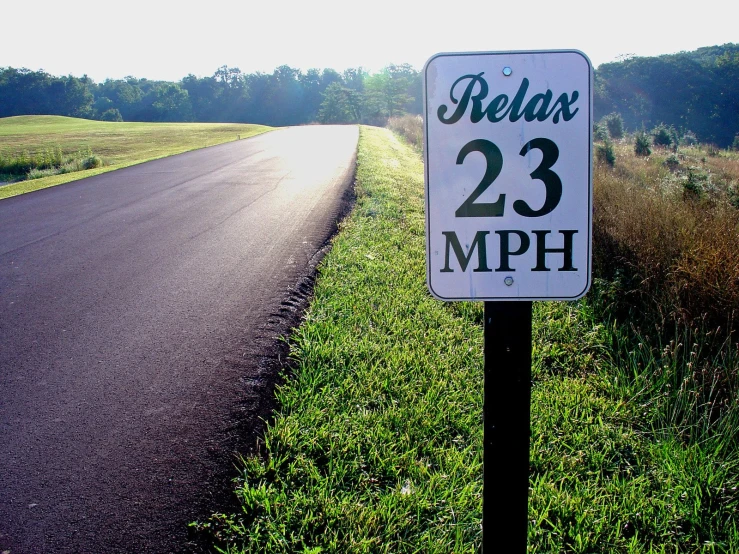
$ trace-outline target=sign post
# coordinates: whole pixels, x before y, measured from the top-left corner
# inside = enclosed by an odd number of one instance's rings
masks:
[[[497,52],[437,54],[424,67],[424,148],[426,200],[427,281],[431,294],[443,301],[485,300],[483,551],[489,553],[506,544],[505,552],[526,552],[527,529],[531,378],[531,321],[533,300],[575,300],[588,292],[591,275],[592,175],[592,67],[587,57],[577,50]]]

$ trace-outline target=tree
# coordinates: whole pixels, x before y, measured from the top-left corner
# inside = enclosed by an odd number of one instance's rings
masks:
[[[607,128],[609,136],[614,139],[621,139],[624,135],[624,124],[622,116],[618,113],[614,112],[604,118],[604,122]]]
[[[635,142],[634,151],[636,155],[645,157],[651,155],[650,141],[649,136],[645,131],[639,131],[635,136]]]
[[[187,90],[181,88],[179,84],[167,83],[156,88],[155,99],[152,105],[155,115],[156,121],[192,121],[192,108]]]
[[[739,80],[739,44],[726,44],[722,46],[701,48],[695,51],[649,58],[634,57],[620,62],[600,65],[595,74],[594,110],[596,115],[617,112],[623,116],[625,129],[653,128],[661,122],[678,129],[691,129],[701,142],[711,142],[724,146],[730,144],[739,125],[739,89],[736,85]]]
[[[272,124],[281,126],[298,124],[303,122],[302,116],[303,92],[300,81],[301,74],[299,70],[284,65],[277,68],[269,78],[264,108],[271,118]]]
[[[4,117],[20,115],[41,114],[47,114],[52,113],[48,95],[52,77],[42,71],[33,72],[25,68],[20,69],[4,68],[0,74],[0,116]]]
[[[122,117],[126,120],[135,120],[135,114],[139,109],[137,106],[142,100],[144,93],[137,80],[130,76],[123,80],[107,80],[101,84],[99,84],[95,90],[96,101],[95,108],[98,113],[102,113],[112,108],[118,109]],[[100,105],[98,104],[101,98],[108,99],[111,104]]]
[[[653,140],[653,144],[656,146],[665,146],[663,147],[677,146],[678,139],[677,138],[677,134],[674,128],[661,123],[653,129],[651,133]]]
[[[323,95],[323,99],[318,116],[318,120],[322,123],[355,123],[359,121],[360,102],[358,92],[343,86],[338,82],[334,82],[329,85]]]
[[[80,79],[71,76],[59,79],[56,83],[61,83],[61,92],[56,98],[57,108],[61,115],[65,115],[75,117],[92,117],[94,113],[93,106],[94,100],[94,96],[90,89],[94,84],[85,76]]]

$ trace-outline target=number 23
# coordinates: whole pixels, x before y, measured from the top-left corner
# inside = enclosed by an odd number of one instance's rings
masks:
[[[474,203],[499,175],[502,169],[503,159],[500,149],[493,143],[484,139],[476,139],[466,144],[459,152],[456,162],[460,166],[470,152],[481,152],[486,157],[486,170],[482,179],[476,188],[455,212],[455,217],[497,217],[502,216],[504,212],[505,194],[500,194],[497,200],[492,203]],[[556,162],[559,156],[559,149],[553,141],[545,138],[535,138],[525,144],[518,155],[525,156],[532,148],[542,151],[543,157],[539,165],[530,175],[532,179],[540,180],[544,183],[546,190],[545,202],[539,210],[533,210],[524,200],[516,200],[513,204],[514,211],[523,217],[539,217],[551,213],[559,203],[562,195],[562,183],[559,177],[551,168]]]

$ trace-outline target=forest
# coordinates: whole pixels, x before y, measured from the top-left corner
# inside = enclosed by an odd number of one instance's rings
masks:
[[[602,64],[595,72],[594,112],[597,120],[611,113],[620,114],[628,131],[650,130],[661,124],[674,128],[680,136],[693,137],[697,142],[713,144],[723,148],[731,145],[739,130],[739,44],[726,44],[722,46],[703,47],[695,51],[656,57],[633,57],[616,63]]]
[[[331,69],[311,69],[305,72],[286,66],[277,67],[272,74],[259,73],[245,74],[237,68],[221,67],[210,77],[187,76],[179,82],[164,82],[132,77],[96,83],[87,77],[55,77],[44,72],[25,69],[0,68],[0,117],[20,115],[60,115],[110,121],[255,123],[276,126],[294,125],[317,122],[328,123],[362,123],[382,125],[387,118],[405,113],[421,113],[421,74],[408,64],[389,66],[372,76],[360,68],[348,69],[341,73]]]
[[[263,124],[277,126],[313,123],[362,123],[383,126],[388,118],[406,113],[420,114],[422,110],[422,73],[409,64],[390,65],[375,74],[356,67],[340,73],[332,69],[311,69],[304,72],[283,64],[271,73],[243,73],[238,68],[220,67],[209,77],[187,76],[178,82],[155,81],[132,76],[96,83],[88,77],[54,76],[42,71],[8,67],[0,68],[0,117],[20,115],[61,115],[110,121],[222,122]],[[659,126],[670,128],[675,136],[723,147],[731,146],[739,130],[739,44],[726,44],[657,57],[630,57],[617,62],[604,64],[595,69],[594,112],[596,121],[618,113],[626,131],[651,130]]]

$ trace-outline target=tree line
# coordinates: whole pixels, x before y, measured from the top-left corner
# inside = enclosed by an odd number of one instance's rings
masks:
[[[721,46],[704,47],[694,51],[656,57],[636,57],[599,66],[595,74],[594,112],[599,119],[609,114],[621,114],[626,131],[647,131],[664,126],[674,129],[676,135],[696,137],[699,141],[725,147],[731,145],[739,131],[739,44],[726,44]]]
[[[371,74],[360,68],[348,69],[340,73],[332,69],[311,69],[305,72],[284,65],[277,68],[271,73],[243,73],[237,68],[221,67],[210,77],[187,76],[178,82],[155,81],[142,78],[129,77],[96,83],[88,77],[56,77],[45,72],[11,68],[0,68],[0,117],[23,115],[60,115],[113,121],[196,122],[239,122],[283,126],[316,122],[329,123],[364,123],[381,125],[390,117],[404,113],[421,113],[421,74],[408,64],[386,66],[381,72]]]
[[[96,83],[88,77],[56,77],[44,72],[9,67],[0,69],[0,116],[47,114],[117,121],[179,121],[256,123],[278,126],[312,123],[362,123],[382,125],[391,117],[405,113],[420,114],[422,110],[422,74],[409,64],[391,65],[376,73],[370,73],[358,67],[340,72],[330,69],[311,69],[304,72],[283,64],[271,73],[243,73],[237,68],[219,67],[211,77],[187,76],[177,83],[130,77]],[[660,57],[635,57],[599,66],[595,72],[594,115],[597,121],[611,114],[620,114],[627,131],[649,130],[661,125],[674,128],[676,134],[694,136],[698,140],[724,147],[730,145],[739,131],[739,44],[726,44]]]

